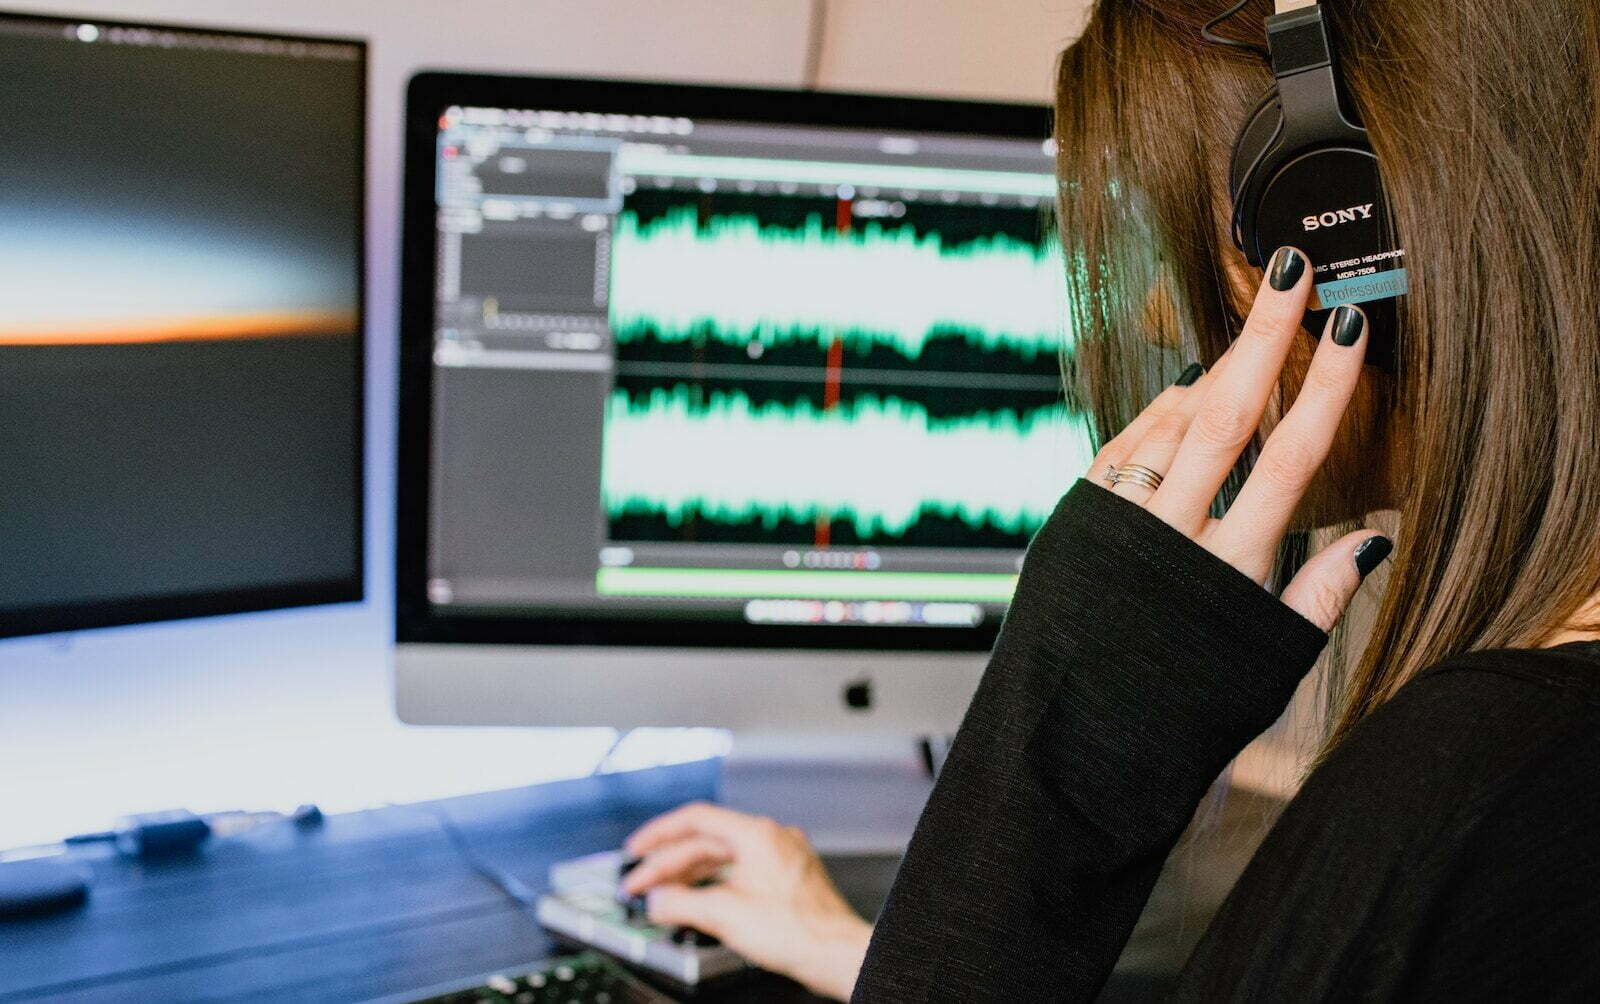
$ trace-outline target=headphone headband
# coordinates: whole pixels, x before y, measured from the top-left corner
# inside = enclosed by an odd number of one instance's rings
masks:
[[[1298,9],[1272,15],[1267,19],[1266,28],[1278,98],[1282,109],[1284,129],[1283,142],[1291,145],[1331,140],[1367,142],[1365,130],[1349,120],[1343,110],[1330,36],[1320,6],[1313,2]]]

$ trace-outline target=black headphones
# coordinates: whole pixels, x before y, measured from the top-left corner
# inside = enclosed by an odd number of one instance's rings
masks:
[[[1276,81],[1244,121],[1235,140],[1229,174],[1233,239],[1251,265],[1261,268],[1278,247],[1291,244],[1307,252],[1315,268],[1316,298],[1305,322],[1309,331],[1320,334],[1330,310],[1343,303],[1360,303],[1370,321],[1369,363],[1392,366],[1397,297],[1407,290],[1404,253],[1394,236],[1377,160],[1365,130],[1345,106],[1330,30],[1319,4],[1313,3],[1267,17],[1268,58]],[[1212,35],[1210,29],[1245,7],[1241,2],[1206,27],[1205,38],[1219,43],[1256,48]]]

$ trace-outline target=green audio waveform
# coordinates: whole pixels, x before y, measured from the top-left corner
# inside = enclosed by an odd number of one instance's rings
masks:
[[[926,512],[961,521],[974,528],[994,527],[1013,533],[1031,533],[1041,525],[1071,481],[1086,469],[1092,457],[1084,420],[1056,406],[1022,414],[1000,411],[946,419],[933,418],[922,406],[894,398],[863,397],[826,411],[807,403],[754,405],[743,393],[714,393],[703,407],[695,405],[687,388],[679,387],[631,400],[625,392],[614,392],[608,409],[602,479],[605,504],[612,518],[633,514],[661,515],[675,525],[693,515],[772,528],[787,520],[809,522],[819,517],[853,523],[858,535],[901,535]]]
[[[612,252],[611,325],[621,343],[652,337],[676,343],[707,334],[730,345],[812,343],[826,349],[836,338],[854,350],[884,343],[915,360],[935,333],[957,334],[979,350],[1009,349],[1029,358],[1062,350],[1064,341],[1065,279],[1058,241],[1051,237],[1039,247],[1001,234],[947,247],[937,233],[919,235],[910,226],[886,227],[875,221],[842,234],[814,215],[800,228],[762,226],[755,216],[722,216],[699,225],[694,208],[688,206],[641,225],[635,212],[623,212],[617,223]]]

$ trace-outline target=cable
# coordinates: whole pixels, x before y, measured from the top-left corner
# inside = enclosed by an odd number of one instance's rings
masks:
[[[1252,0],[1239,0],[1228,9],[1210,20],[1202,27],[1201,34],[1203,39],[1210,44],[1248,51],[1255,54],[1270,64],[1271,53],[1265,46],[1216,34],[1214,30],[1222,24],[1236,16],[1249,4]]]
[[[632,733],[633,729],[616,729],[613,740],[606,750],[591,769],[589,776],[593,777],[606,773],[612,759],[627,739]]]
[[[116,844],[120,853],[134,857],[164,856],[192,851],[213,837],[223,838],[232,837],[269,823],[288,822],[301,829],[320,826],[324,818],[321,809],[308,803],[297,806],[292,812],[227,810],[198,815],[182,809],[132,815],[123,819],[115,829],[69,835],[58,843],[65,848],[99,844]]]
[[[813,91],[819,89],[828,12],[826,0],[812,0],[801,86],[804,90]]]
[[[1238,0],[1232,6],[1204,24],[1200,34],[1206,43],[1251,52],[1271,65],[1271,53],[1269,49],[1258,44],[1217,34],[1214,29],[1236,16],[1249,4],[1252,0]],[[1243,250],[1242,230],[1243,190],[1235,194],[1231,217],[1230,230],[1233,242]],[[1250,178],[1261,163],[1270,147],[1270,142],[1259,150],[1252,164],[1242,177]]]
[[[493,885],[517,906],[529,914],[536,916],[537,908],[537,895],[528,885],[511,873],[492,864],[474,851],[457,825],[444,810],[435,810],[422,805],[408,806],[430,817],[435,822],[462,859],[481,877]]]

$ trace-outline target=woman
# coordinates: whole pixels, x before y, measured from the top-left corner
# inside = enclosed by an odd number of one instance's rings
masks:
[[[719,892],[807,917],[776,960],[816,987],[864,1000],[1090,999],[1103,984],[1167,854],[1217,772],[1280,713],[1364,578],[1391,550],[1390,540],[1366,530],[1345,533],[1287,577],[1282,542],[1291,530],[1351,526],[1376,510],[1398,510],[1398,544],[1370,638],[1353,668],[1329,681],[1335,699],[1318,765],[1264,842],[1188,963],[1175,992],[1180,999],[1593,999],[1600,990],[1600,646],[1600,282],[1600,12],[1590,0],[1508,4],[1486,0],[1328,0],[1349,100],[1368,127],[1412,275],[1392,373],[1362,364],[1369,340],[1360,310],[1340,309],[1318,341],[1299,329],[1313,265],[1292,247],[1275,254],[1259,289],[1228,238],[1227,145],[1269,77],[1254,55],[1201,41],[1224,0],[1103,0],[1060,66],[1057,107],[1062,232],[1070,260],[1097,263],[1074,276],[1074,380],[1103,433],[1121,428],[1035,540],[994,656],[918,828],[869,948],[807,871],[803,846],[764,871],[748,864],[795,839],[727,834],[759,824],[696,807],[651,824],[631,845],[651,854],[634,887],[659,884],[657,914],[693,924],[706,901],[671,883],[673,853],[691,870],[732,858],[734,883]],[[1145,378],[1180,347],[1211,361],[1132,414]],[[807,947],[838,943],[866,952],[857,980],[847,951],[834,947],[831,980],[812,977]],[[1108,467],[1133,462],[1162,474],[1159,487],[1099,480]],[[1257,0],[1228,29],[1246,41],[1270,8]]]

